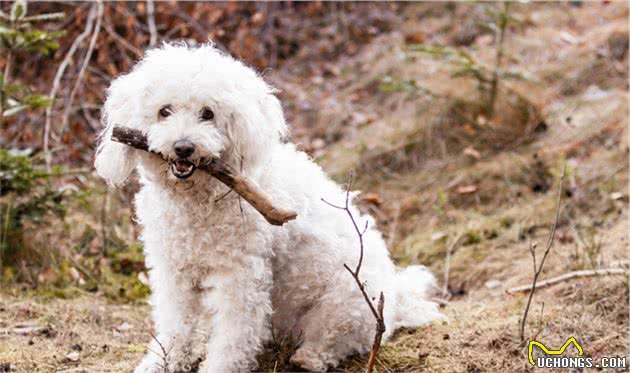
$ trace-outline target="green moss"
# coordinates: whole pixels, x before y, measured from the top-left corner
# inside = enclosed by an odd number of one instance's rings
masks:
[[[138,280],[138,274],[134,273],[130,275],[115,273],[106,269],[103,274],[104,283],[98,288],[108,299],[120,302],[136,301],[145,299],[150,293],[150,288]]]
[[[468,230],[464,235],[462,241],[462,245],[466,246],[469,245],[473,245],[481,242],[482,238],[481,234],[477,231],[473,230]]]

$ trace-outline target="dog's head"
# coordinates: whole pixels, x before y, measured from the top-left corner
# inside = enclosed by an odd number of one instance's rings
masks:
[[[245,172],[251,172],[266,160],[272,148],[278,143],[287,130],[281,107],[274,91],[255,71],[209,45],[193,49],[183,45],[165,45],[160,48],[147,51],[146,55],[129,73],[114,80],[108,90],[103,113],[104,130],[101,134],[95,162],[98,174],[114,185],[123,184],[140,159],[148,172],[175,180],[187,179],[194,176],[197,166],[216,157],[220,157]],[[158,151],[167,158],[169,162],[159,162],[127,146],[110,141],[112,130],[115,126],[123,126],[141,130],[148,136],[150,150]]]

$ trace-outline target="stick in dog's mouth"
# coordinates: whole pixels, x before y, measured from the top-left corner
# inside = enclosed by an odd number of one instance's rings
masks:
[[[196,165],[186,159],[177,159],[173,161],[167,160],[162,154],[149,149],[147,137],[141,131],[134,129],[122,127],[114,127],[111,137],[111,140],[152,154],[169,163],[169,167],[174,175],[182,180],[189,177],[198,169],[203,170],[211,175],[233,190],[259,212],[263,215],[266,220],[271,224],[280,226],[291,220],[296,219],[297,215],[295,211],[275,206],[266,194],[252,181],[242,175],[228,164],[219,159],[212,159],[207,162],[202,162]]]
[[[177,159],[170,162],[170,168],[173,175],[179,179],[186,179],[193,175],[196,169],[196,165],[193,163],[185,159]]]

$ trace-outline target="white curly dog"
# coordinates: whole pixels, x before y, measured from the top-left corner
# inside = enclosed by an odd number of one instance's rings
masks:
[[[326,205],[322,200],[343,204],[345,193],[307,155],[281,140],[288,133],[281,106],[272,89],[255,71],[208,44],[197,48],[167,44],[149,51],[130,73],[117,77],[110,86],[104,106],[104,126],[94,163],[99,175],[115,186],[121,185],[135,168],[139,174],[141,189],[134,200],[149,272],[156,337],[168,352],[169,372],[186,371],[195,359],[191,353],[191,337],[196,327],[206,327],[210,332],[206,358],[200,369],[201,373],[246,372],[256,368],[256,356],[272,335],[271,329],[302,335],[302,343],[290,361],[308,370],[321,371],[334,366],[351,353],[368,351],[374,334],[375,320],[352,278],[342,264],[355,265],[359,252],[357,235],[346,213]],[[400,271],[391,261],[384,240],[369,217],[350,207],[358,222],[370,221],[365,237],[365,256],[360,274],[371,296],[385,294],[386,339],[398,327],[414,327],[442,317],[435,303],[425,300],[434,278],[423,266],[412,266]],[[203,172],[195,172],[197,165],[218,156],[259,185],[277,205],[294,209],[299,217],[281,227],[271,225],[255,210],[240,198],[223,184]],[[113,126],[125,126],[141,130],[148,136],[150,147],[168,157],[170,163],[110,140]],[[149,351],[134,372],[164,372],[162,357]],[[156,341],[149,350],[160,351]],[[212,314],[199,325],[204,313]]]

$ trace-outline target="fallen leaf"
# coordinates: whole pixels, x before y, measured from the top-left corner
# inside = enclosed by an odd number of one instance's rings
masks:
[[[442,239],[446,237],[447,235],[445,232],[441,231],[437,232],[436,232],[431,235],[431,240],[433,241],[437,241]]]
[[[420,32],[416,32],[414,33],[410,33],[406,35],[405,36],[405,43],[410,44],[414,44],[423,43],[425,39],[424,34]]]
[[[463,125],[463,128],[467,135],[472,136],[476,135],[476,131],[473,126],[468,123],[467,123]]]
[[[562,31],[560,34],[560,39],[565,42],[569,44],[575,44],[579,41],[576,36],[566,31]]]
[[[477,186],[473,185],[466,185],[464,186],[459,186],[456,191],[457,191],[458,194],[469,194],[474,193],[478,190]]]
[[[494,39],[493,35],[488,34],[484,34],[477,37],[476,36],[475,42],[477,45],[482,46],[489,46],[493,43]]]
[[[76,268],[72,267],[71,266],[69,270],[70,274],[70,275],[74,281],[79,281],[79,280],[81,277],[80,273]]]
[[[472,147],[468,147],[464,149],[463,154],[466,155],[467,155],[478,160],[481,158],[481,153]]]
[[[314,150],[318,150],[324,147],[326,144],[324,140],[320,138],[317,138],[312,141],[311,145]]]
[[[377,206],[382,204],[383,200],[378,194],[374,193],[363,193],[365,194],[361,194],[359,198],[363,202],[372,204],[377,205]]]
[[[39,284],[48,284],[53,283],[58,279],[58,275],[52,268],[48,268],[43,271],[39,273],[37,279]]]
[[[256,27],[260,26],[265,23],[266,19],[266,16],[262,13],[258,12],[254,14],[251,19],[252,20],[252,24],[255,28]]]
[[[489,289],[494,289],[500,286],[501,286],[502,283],[500,281],[493,279],[492,279],[485,282],[484,286]]]
[[[619,192],[614,192],[610,194],[610,198],[613,200],[618,200],[623,199],[624,196],[623,193]]]
[[[116,330],[120,332],[129,330],[133,328],[133,326],[127,322],[123,322],[123,323],[115,328]]]
[[[67,362],[78,362],[80,359],[80,353],[77,351],[71,351],[70,353],[66,354],[64,360]]]
[[[339,66],[332,64],[326,64],[324,67],[324,73],[334,76],[338,76],[341,74],[341,70],[339,67]]]
[[[350,125],[354,127],[355,127],[371,123],[372,122],[374,118],[359,112],[355,112],[351,114],[350,121]]]

